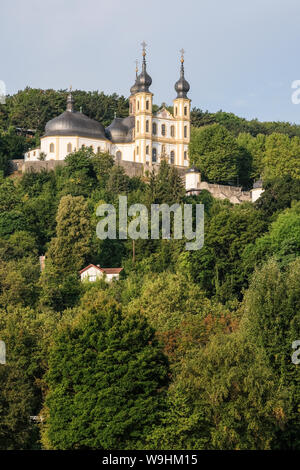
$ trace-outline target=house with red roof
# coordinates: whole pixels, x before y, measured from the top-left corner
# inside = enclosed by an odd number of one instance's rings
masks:
[[[103,268],[98,265],[91,264],[86,267],[80,271],[81,281],[95,282],[96,281],[104,276],[106,281],[111,283],[112,279],[119,279],[119,275],[123,268]]]

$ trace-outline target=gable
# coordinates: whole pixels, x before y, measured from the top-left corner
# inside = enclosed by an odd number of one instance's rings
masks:
[[[173,119],[173,115],[165,108],[163,108],[160,110],[156,113],[155,112],[155,117],[167,119]]]

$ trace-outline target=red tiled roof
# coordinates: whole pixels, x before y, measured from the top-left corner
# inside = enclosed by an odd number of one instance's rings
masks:
[[[107,274],[118,274],[124,269],[122,268],[101,268],[103,272],[104,271]]]
[[[92,267],[96,268],[98,270],[102,271],[102,269],[100,267],[93,264],[92,264],[88,265],[88,266],[84,268],[80,271],[78,272],[81,274],[87,270]]]

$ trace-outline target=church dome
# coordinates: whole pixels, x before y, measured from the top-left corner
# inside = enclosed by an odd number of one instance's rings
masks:
[[[187,98],[187,93],[190,89],[190,85],[189,84],[186,80],[184,76],[184,65],[183,67],[184,60],[183,55],[182,53],[181,62],[180,77],[178,81],[175,84],[175,90],[177,93],[177,98]]]
[[[46,123],[44,137],[57,135],[58,136],[78,136],[99,139],[103,140],[106,139],[104,127],[98,122],[92,119],[80,112],[75,112],[73,108],[73,100],[71,92],[68,97],[67,106],[67,110],[55,118]]]
[[[132,87],[131,86],[130,91],[131,95],[133,95],[138,92],[138,87],[137,80]]]
[[[137,83],[136,81],[137,88],[137,92],[148,92],[150,87],[152,83],[152,79],[146,71],[146,65],[144,69],[144,66],[143,69],[141,73],[137,78]]]
[[[142,71],[138,76],[136,80],[137,90],[137,92],[148,92],[150,87],[152,83],[152,79],[149,75],[146,70],[146,62],[145,58],[146,54],[145,48],[146,44],[142,42],[143,48],[143,54]]]
[[[134,85],[130,88],[130,92],[132,96],[133,95],[138,92],[138,86],[137,82],[138,72],[137,61],[136,63],[136,77]]]
[[[107,137],[111,142],[126,142],[131,140],[131,135],[130,131],[134,126],[134,117],[130,116],[126,118],[115,118],[109,126],[105,129]]]

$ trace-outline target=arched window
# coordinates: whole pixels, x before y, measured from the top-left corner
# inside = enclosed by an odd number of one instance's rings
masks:
[[[136,150],[136,154],[139,155],[139,146],[137,146]]]
[[[156,148],[153,148],[152,151],[152,162],[156,162],[157,160],[157,152]]]
[[[187,160],[187,151],[184,151],[184,160]]]
[[[157,124],[154,122],[153,121],[152,128],[152,132],[155,136],[157,133]]]
[[[173,164],[175,163],[175,154],[173,150],[170,152],[170,163]]]
[[[177,105],[175,108],[175,116],[177,116]]]
[[[149,100],[146,100],[146,108],[148,111],[149,107]]]
[[[146,132],[149,132],[149,122],[150,121],[146,120]]]
[[[146,148],[146,155],[149,155],[149,145],[147,145]]]
[[[139,99],[137,102],[137,108],[139,111],[140,108]]]
[[[100,153],[101,151],[101,147],[99,145],[97,148],[97,152]]]
[[[166,132],[165,124],[162,124],[161,127],[161,132],[162,136],[165,136]]]
[[[186,117],[187,113],[187,106],[185,106],[184,109],[184,114]]]
[[[139,133],[139,121],[137,121],[137,133]]]
[[[170,129],[171,137],[174,137],[175,135],[175,129],[173,125],[172,125]]]
[[[53,153],[55,148],[53,143],[51,143],[49,147],[49,152],[52,153]]]
[[[130,101],[130,114],[132,114],[132,108],[133,110],[132,106],[132,103]]]
[[[117,151],[116,153],[116,157],[117,161],[120,161],[122,159],[122,155],[121,151]]]
[[[69,143],[67,145],[67,151],[68,153],[72,152],[72,145],[73,144]]]
[[[187,138],[187,126],[184,126],[184,138]]]

